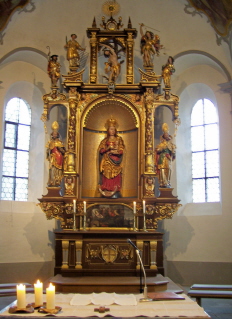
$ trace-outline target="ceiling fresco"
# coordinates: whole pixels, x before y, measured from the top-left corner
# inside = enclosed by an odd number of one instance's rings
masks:
[[[12,15],[17,9],[22,8],[29,3],[30,0],[0,0],[0,31],[3,30],[9,20]]]
[[[232,20],[232,1],[230,0],[188,0],[191,6],[192,6],[197,10],[204,13],[209,19],[211,23],[211,24],[217,33],[222,36],[227,36],[229,31],[229,25],[231,24]]]

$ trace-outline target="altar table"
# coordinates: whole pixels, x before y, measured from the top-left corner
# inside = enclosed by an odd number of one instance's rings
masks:
[[[115,304],[107,306],[110,310],[104,313],[95,312],[94,310],[97,306],[92,304],[85,306],[71,306],[70,302],[75,294],[56,294],[56,306],[62,307],[61,311],[55,315],[61,319],[74,317],[85,318],[97,317],[101,318],[107,316],[122,318],[148,317],[158,319],[160,318],[177,319],[183,318],[188,319],[208,319],[211,317],[196,303],[183,293],[185,300],[170,300],[162,301],[140,302],[138,300],[144,296],[141,294],[136,296],[138,303],[136,306],[120,306]],[[29,317],[29,319],[43,317],[48,314],[39,313],[36,309],[34,313],[28,314],[9,314],[8,311],[9,307],[16,305],[16,301],[1,311],[0,314],[0,319],[6,319],[18,317],[21,319]],[[34,294],[27,294],[27,303],[31,303],[34,302]],[[45,300],[45,294],[44,296],[44,302]]]

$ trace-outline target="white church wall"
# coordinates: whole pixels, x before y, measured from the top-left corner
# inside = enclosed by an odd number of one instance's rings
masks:
[[[185,283],[190,281],[190,275],[203,278],[210,264],[217,273],[218,265],[216,261],[228,269],[232,261],[228,248],[232,243],[229,226],[231,222],[231,154],[231,101],[228,95],[219,92],[218,84],[227,82],[229,79],[224,72],[231,73],[231,64],[229,48],[225,42],[217,46],[215,33],[204,15],[191,16],[184,11],[186,0],[167,0],[163,1],[145,0],[117,0],[121,6],[121,17],[126,28],[130,16],[134,28],[138,29],[138,35],[135,41],[135,83],[140,81],[138,69],[143,67],[140,52],[140,43],[139,22],[161,31],[153,31],[159,34],[164,48],[159,57],[155,57],[155,72],[159,74],[169,55],[176,56],[191,51],[185,58],[178,58],[176,62],[176,71],[172,78],[172,93],[180,95],[180,117],[182,122],[176,139],[177,149],[176,169],[173,175],[172,184],[175,188],[173,193],[179,197],[183,206],[173,218],[164,222],[161,227],[165,232],[165,253],[167,265],[166,272],[174,281]],[[3,108],[7,100],[15,95],[20,96],[28,102],[32,109],[32,131],[30,177],[33,186],[29,190],[29,203],[0,201],[1,224],[0,231],[4,236],[0,269],[16,270],[17,263],[21,263],[23,268],[27,264],[33,264],[37,272],[52,276],[53,252],[52,232],[55,225],[55,221],[47,221],[43,212],[36,206],[38,198],[46,193],[46,187],[48,166],[45,160],[45,143],[46,139],[40,117],[43,107],[42,96],[50,91],[50,80],[46,72],[47,64],[46,57],[48,45],[52,54],[58,54],[61,65],[61,74],[68,74],[68,64],[64,47],[66,37],[70,38],[70,33],[77,33],[79,43],[86,48],[86,54],[89,54],[89,40],[86,35],[86,29],[92,26],[94,15],[98,26],[101,22],[101,6],[106,1],[86,0],[34,0],[35,9],[30,12],[15,12],[4,31],[3,43],[1,47],[0,72],[0,105],[1,109],[0,122],[4,122]],[[189,152],[190,136],[185,118],[190,116],[191,108],[198,96],[206,92],[218,108],[220,127],[221,196],[221,203],[205,204],[191,204],[191,187],[187,186],[191,184],[191,160]],[[195,58],[194,51],[200,51],[215,58],[224,66],[224,70],[213,60],[204,59],[188,68]],[[88,83],[88,58],[83,80]],[[2,153],[3,133],[0,129],[0,156]],[[186,267],[191,270],[198,269],[194,273],[185,271]],[[198,91],[201,86],[206,89],[202,92]],[[0,157],[0,170],[3,166]],[[183,165],[177,164],[180,158]],[[33,269],[29,273],[33,278]],[[218,280],[223,278],[217,276]]]
[[[33,281],[35,277],[46,278],[51,275],[53,271],[54,241],[53,230],[55,226],[54,220],[48,221],[41,210],[37,205],[38,199],[42,194],[46,194],[44,175],[46,170],[45,157],[45,135],[42,121],[40,119],[43,109],[43,105],[42,96],[45,92],[41,88],[39,83],[46,83],[47,78],[45,73],[38,68],[28,63],[19,61],[1,65],[1,74],[4,74],[4,78],[1,91],[1,122],[4,123],[4,113],[3,107],[12,97],[19,97],[23,99],[30,105],[32,118],[30,146],[29,177],[29,187],[28,202],[0,200],[0,215],[1,221],[0,225],[1,241],[1,256],[0,271],[2,275],[1,281],[15,281],[22,280]],[[1,141],[1,149],[2,151],[4,135],[3,130],[0,131]]]
[[[227,81],[226,77],[216,69],[208,66],[199,65],[186,70],[176,78],[173,84],[177,90],[183,89],[180,95],[180,101],[179,110],[182,123],[178,130],[177,139],[177,157],[176,161],[177,183],[177,193],[181,201],[182,206],[172,220],[165,220],[164,224],[165,240],[165,255],[169,276],[183,284],[190,285],[195,282],[226,282],[231,279],[231,266],[232,258],[229,247],[232,245],[232,236],[230,230],[230,226],[232,221],[231,212],[232,206],[229,193],[228,183],[232,177],[231,161],[232,151],[231,143],[228,144],[231,134],[231,105],[230,96],[219,91],[219,84]],[[216,203],[192,203],[191,174],[191,148],[190,123],[191,110],[196,101],[201,98],[207,98],[211,100],[217,108],[219,117],[220,163],[221,201]],[[185,270],[189,268],[189,272]],[[201,83],[196,83],[200,80]]]

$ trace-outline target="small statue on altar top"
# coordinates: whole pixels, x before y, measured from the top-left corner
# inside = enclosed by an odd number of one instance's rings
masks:
[[[109,61],[105,62],[105,72],[108,76],[109,77],[104,76],[108,81],[110,83],[115,83],[120,73],[121,69],[121,63],[125,62],[124,61],[118,62],[119,57],[118,56],[115,51],[111,46],[104,44],[99,44],[99,46],[106,47],[102,50],[104,51],[104,56],[109,59],[107,60]]]
[[[99,190],[104,197],[110,197],[115,196],[113,198],[120,197],[120,193],[122,181],[122,165],[123,153],[125,148],[123,139],[117,134],[117,129],[118,125],[115,119],[111,119],[107,120],[106,126],[107,130],[107,137],[102,140],[100,144],[98,149],[100,154],[100,173],[101,181],[99,186]]]
[[[55,120],[52,125],[53,130],[51,134],[51,138],[49,142],[48,142],[46,146],[47,150],[47,159],[49,162],[49,175],[48,186],[51,187],[59,187],[61,183],[63,176],[63,171],[65,152],[65,148],[61,140],[60,139],[60,135],[58,131],[59,129],[59,125]]]
[[[73,176],[67,176],[65,179],[65,195],[74,195],[74,180]]]
[[[160,44],[160,37],[156,34],[155,36],[154,33],[150,31],[146,31],[144,35],[143,29],[144,23],[140,24],[141,44],[141,53],[143,57],[143,66],[146,67],[153,67],[153,56],[155,55],[159,56],[159,50],[164,47]]]
[[[154,178],[150,177],[148,177],[146,178],[145,187],[145,196],[150,197],[155,197],[154,192],[155,191]]]
[[[169,133],[169,129],[167,124],[165,122],[162,126],[163,134],[160,139],[160,144],[158,144],[155,150],[155,162],[159,180],[160,187],[169,188],[171,187],[170,181],[171,177],[172,167],[172,162],[175,158],[176,150],[176,145],[172,143],[172,137]]]
[[[69,62],[69,66],[72,67],[79,67],[79,64],[80,58],[78,50],[83,51],[85,51],[85,48],[82,48],[78,42],[76,41],[77,35],[75,34],[71,34],[71,40],[67,41],[67,38],[66,41],[66,45],[63,47],[67,49],[67,59]]]
[[[57,83],[60,77],[60,63],[56,60],[58,59],[58,55],[52,55],[51,58],[49,54],[48,57],[48,63],[47,70],[48,74],[51,79],[51,83],[52,87],[57,87]]]
[[[171,56],[169,56],[169,57],[166,64],[162,66],[162,76],[165,87],[166,88],[170,88],[171,86],[170,82],[171,78],[171,75],[175,72],[174,63],[174,58]]]

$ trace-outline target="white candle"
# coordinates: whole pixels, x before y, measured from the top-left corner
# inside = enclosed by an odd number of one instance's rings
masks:
[[[86,213],[86,201],[83,202],[84,206],[84,213]]]
[[[145,215],[146,211],[146,207],[145,200],[143,200],[143,212]]]
[[[75,214],[76,212],[76,200],[73,200],[73,208]]]
[[[53,286],[50,282],[50,286],[47,288],[46,289],[46,304],[47,302],[46,307],[48,309],[55,309],[55,286]]]
[[[26,298],[25,285],[21,284],[17,285],[17,307],[20,308],[26,308]]]
[[[37,279],[37,283],[34,284],[34,289],[35,301],[35,305],[38,306],[43,304],[43,283],[38,280]]]
[[[133,205],[133,213],[136,214],[136,202],[134,200]]]

